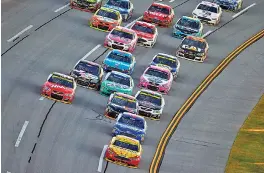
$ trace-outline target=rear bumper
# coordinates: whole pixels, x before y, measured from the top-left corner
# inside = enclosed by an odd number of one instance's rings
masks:
[[[114,155],[109,154],[108,150],[107,152],[106,150],[105,159],[106,160],[113,163],[123,166],[125,166],[131,168],[138,168],[139,162],[140,164],[140,158],[137,162],[137,160],[133,160],[133,161],[129,159],[124,160],[116,158]]]

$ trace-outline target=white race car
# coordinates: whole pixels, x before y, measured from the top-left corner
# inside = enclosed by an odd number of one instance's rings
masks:
[[[206,1],[202,1],[202,2],[198,4],[194,11],[192,13],[194,18],[197,18],[203,22],[210,24],[215,25],[219,24],[222,14],[222,10],[220,6],[218,4]]]

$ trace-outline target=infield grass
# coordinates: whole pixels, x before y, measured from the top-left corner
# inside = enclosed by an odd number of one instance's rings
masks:
[[[264,173],[264,94],[261,98],[250,114],[239,131],[236,138],[231,150],[227,164],[225,170],[226,173]]]

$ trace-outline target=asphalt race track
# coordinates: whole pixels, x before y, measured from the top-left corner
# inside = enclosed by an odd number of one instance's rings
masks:
[[[3,0],[2,5],[2,53],[2,167],[2,172],[21,173],[92,173],[97,172],[99,158],[103,148],[111,139],[110,133],[114,122],[106,119],[102,116],[106,105],[107,97],[99,95],[97,92],[78,87],[75,99],[72,105],[68,105],[40,98],[40,89],[50,73],[55,71],[64,73],[68,73],[72,69],[76,62],[98,45],[103,43],[106,33],[94,30],[88,27],[88,20],[92,14],[70,9],[66,7],[57,13],[53,11],[69,3],[61,0],[51,1],[27,0],[16,2],[12,0]],[[148,121],[148,130],[146,140],[143,146],[144,152],[140,168],[135,170],[109,163],[104,162],[102,172],[109,173],[147,173],[159,139],[172,117],[201,81],[212,71],[227,54],[251,36],[264,28],[263,17],[264,0],[244,0],[244,8],[255,2],[257,5],[253,7],[247,12],[227,24],[232,18],[233,13],[224,12],[220,26],[225,25],[208,36],[207,40],[210,47],[208,59],[202,64],[179,59],[181,63],[180,76],[173,85],[171,92],[165,98],[166,102],[165,111],[160,121]],[[137,47],[134,53],[137,61],[135,72],[132,76],[137,85],[140,76],[155,54],[161,52],[175,55],[175,48],[180,44],[180,40],[171,37],[172,28],[158,28],[159,32],[157,44],[153,49]],[[168,4],[175,8],[175,20],[184,15],[190,15],[192,11],[200,1],[182,1],[176,0]],[[124,26],[141,16],[152,2],[151,0],[138,1],[134,0],[135,13],[133,19],[123,24]],[[108,51],[101,46],[85,59],[101,63]],[[33,27],[12,42],[6,42],[11,38],[29,25]],[[15,147],[16,141],[26,120],[28,124],[18,147]],[[214,31],[218,27],[210,27],[205,25],[205,32]],[[174,173],[173,167],[165,172]],[[135,87],[134,94],[139,89]]]

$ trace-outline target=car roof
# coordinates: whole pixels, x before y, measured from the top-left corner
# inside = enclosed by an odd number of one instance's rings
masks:
[[[117,54],[127,55],[126,56],[132,57],[132,54],[129,52],[124,51],[116,49],[111,50],[113,51],[109,51]]]
[[[114,94],[122,97],[128,98],[132,100],[136,100],[137,99],[133,96],[119,92],[117,92]]]
[[[133,30],[132,29],[120,26],[117,26],[113,29],[121,30],[122,31],[131,33],[135,34],[137,33]]]
[[[161,94],[157,92],[145,89],[142,89],[138,92],[141,93],[139,92],[144,92],[154,95],[158,96],[162,98],[163,98],[162,94]]]
[[[150,5],[153,6],[153,5],[162,7],[169,8],[171,9],[172,7],[168,5],[160,3],[155,2]]]
[[[152,65],[151,65],[147,68],[149,69],[150,68],[159,70],[165,72],[170,73],[170,70],[166,68],[161,67]]]
[[[198,4],[202,4],[214,7],[219,7],[219,5],[215,3],[207,1],[203,1],[200,3]]]
[[[120,72],[116,71],[112,71],[108,73],[113,74],[121,75],[122,76],[131,78],[131,76],[127,74]]]
[[[61,76],[62,77],[70,80],[74,80],[74,78],[68,75],[63,74],[58,72],[54,72],[50,75],[54,75]]]

